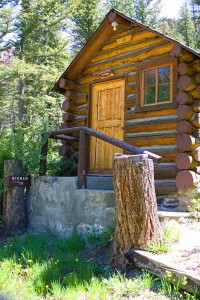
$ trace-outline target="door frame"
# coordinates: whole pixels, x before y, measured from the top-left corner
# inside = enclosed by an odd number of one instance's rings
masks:
[[[88,98],[88,102],[87,119],[87,126],[91,128],[92,118],[92,107],[91,109],[92,101],[92,86],[97,84],[102,83],[102,84],[120,79],[124,80],[124,117],[124,123],[122,126],[124,127],[123,136],[123,142],[125,139],[125,128],[126,104],[126,100],[127,94],[126,90],[127,80],[128,75],[127,72],[124,74],[116,75],[111,77],[105,78],[102,80],[97,80],[93,81],[90,85]],[[88,159],[88,163],[87,172],[89,171],[90,167],[90,145],[90,138],[88,141],[88,152],[89,154]],[[104,176],[107,175],[109,174],[104,174]]]

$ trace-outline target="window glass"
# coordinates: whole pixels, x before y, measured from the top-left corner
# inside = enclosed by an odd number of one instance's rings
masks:
[[[170,82],[170,66],[166,66],[164,67],[159,67],[158,70],[158,84],[161,84]]]
[[[166,65],[168,66],[163,66],[157,67],[153,69],[143,71],[143,104],[145,105],[149,104],[153,104],[165,102],[170,102],[171,100],[171,95],[170,91],[171,87],[171,69],[170,65]]]
[[[149,88],[145,88],[144,91],[144,104],[151,104],[155,103],[156,87],[147,87]]]
[[[159,104],[161,102],[169,102],[170,100],[170,84],[164,84],[166,85],[162,85],[158,86],[158,100]]]
[[[156,69],[152,70],[149,70],[144,72],[144,85],[145,87],[150,86],[155,86],[156,84]]]

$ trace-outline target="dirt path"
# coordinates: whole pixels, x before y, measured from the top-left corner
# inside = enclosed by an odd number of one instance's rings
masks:
[[[171,250],[169,253],[157,255],[161,258],[162,262],[168,262],[172,263],[176,265],[176,268],[179,268],[183,270],[186,270],[192,275],[199,279],[200,279],[200,222],[196,222],[192,223],[186,224],[181,225],[182,231],[182,236],[179,242],[176,242],[172,244]]]

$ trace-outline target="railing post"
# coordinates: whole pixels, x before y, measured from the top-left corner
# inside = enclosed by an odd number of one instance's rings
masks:
[[[80,130],[79,141],[79,151],[78,168],[78,188],[84,188],[85,186],[86,177],[87,167],[87,151],[88,149],[87,136],[84,130]]]
[[[47,160],[48,144],[48,138],[41,148],[41,156],[42,156],[40,160],[40,164],[39,175],[46,175],[47,165]]]

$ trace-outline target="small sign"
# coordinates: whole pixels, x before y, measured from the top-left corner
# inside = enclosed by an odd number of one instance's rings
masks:
[[[9,186],[12,187],[27,187],[31,186],[31,176],[29,175],[26,176],[24,175],[19,176],[15,175],[11,175],[13,176],[9,176]]]
[[[117,40],[117,44],[121,44],[126,43],[130,41],[131,41],[132,37],[132,35],[131,35],[118,39]]]

